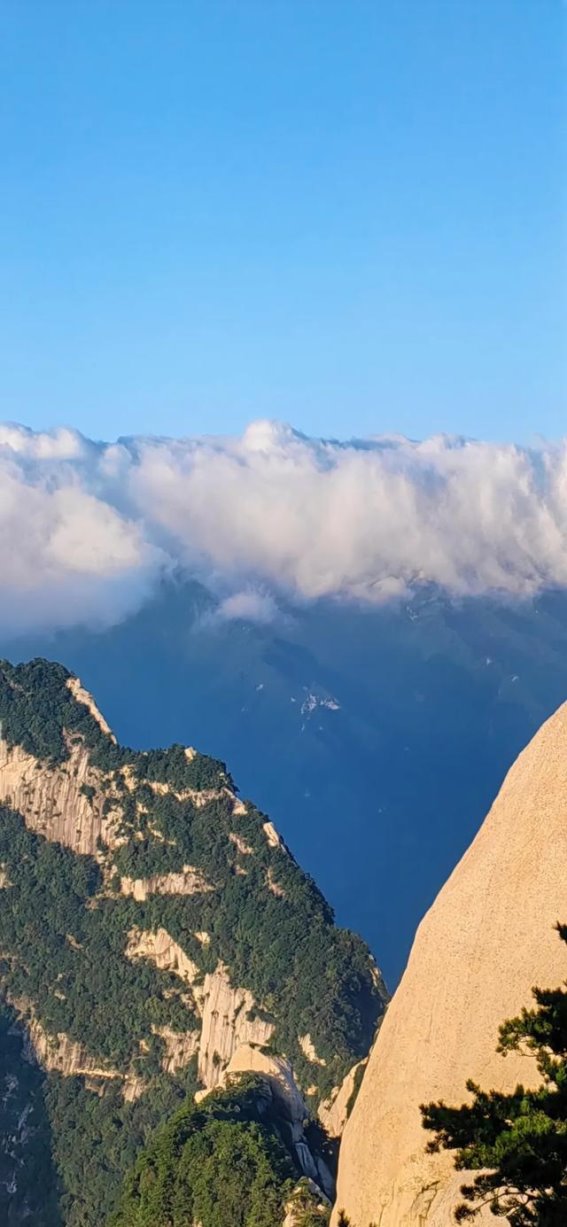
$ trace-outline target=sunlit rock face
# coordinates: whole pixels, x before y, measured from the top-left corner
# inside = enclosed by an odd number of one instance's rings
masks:
[[[567,919],[567,703],[546,722],[512,767],[484,824],[419,927],[406,971],[379,1032],[341,1148],[335,1223],[342,1208],[353,1227],[448,1227],[464,1176],[454,1172],[451,1154],[426,1155],[427,1135],[421,1127],[420,1104],[439,1099],[458,1105],[466,1099],[465,1082],[471,1077],[484,1087],[510,1092],[518,1082],[532,1086],[540,1080],[533,1060],[520,1054],[496,1055],[498,1025],[530,1002],[532,985],[555,986],[566,978],[565,949],[554,929],[557,921]]]

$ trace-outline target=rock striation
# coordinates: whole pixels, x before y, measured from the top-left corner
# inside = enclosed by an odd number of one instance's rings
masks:
[[[179,1036],[179,1046],[176,1050],[175,1032],[168,1037],[168,1059],[179,1067],[186,1063],[194,1053],[198,1053],[198,1078],[208,1092],[222,1081],[222,1074],[242,1045],[266,1045],[273,1035],[274,1025],[257,1016],[257,1003],[249,991],[232,985],[227,968],[220,962],[214,972],[202,974],[197,966],[162,927],[155,932],[132,930],[129,935],[126,951],[129,958],[148,958],[161,970],[171,971],[187,985],[189,994],[188,1004],[193,1006],[200,1021],[200,1030],[194,1030],[191,1043],[189,1036]],[[183,1053],[187,1054],[187,1061],[183,1061]]]
[[[28,827],[50,840],[58,842],[80,854],[95,855],[101,838],[110,843],[115,829],[115,817],[103,813],[105,797],[101,787],[101,772],[91,765],[90,756],[84,745],[78,741],[70,745],[68,759],[47,771],[37,758],[17,745],[9,748],[5,740],[0,739],[0,803],[22,814]]]
[[[449,1227],[465,1174],[454,1172],[451,1154],[426,1155],[419,1104],[440,1099],[456,1105],[466,1101],[466,1078],[507,1093],[518,1084],[537,1085],[540,1079],[532,1059],[518,1054],[496,1055],[498,1025],[530,1003],[533,984],[555,986],[566,977],[564,948],[553,928],[558,920],[567,920],[567,703],[546,722],[512,767],[483,826],[419,927],[405,973],[379,1031],[352,1115],[346,1125],[341,1152],[334,1223],[343,1209],[354,1227]],[[493,1222],[489,1213],[480,1221]]]

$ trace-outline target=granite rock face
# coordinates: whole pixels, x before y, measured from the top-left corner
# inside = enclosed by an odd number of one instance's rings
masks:
[[[516,1084],[537,1085],[539,1078],[534,1061],[520,1054],[496,1055],[498,1025],[530,1003],[532,986],[556,986],[566,978],[565,949],[553,927],[567,918],[567,703],[546,722],[512,767],[484,824],[419,927],[405,973],[378,1034],[355,1106],[345,1130],[340,1159],[335,1224],[342,1209],[353,1227],[447,1227],[453,1221],[452,1212],[465,1176],[454,1172],[451,1154],[426,1155],[427,1135],[421,1127],[420,1104],[440,1099],[455,1105],[466,1100],[465,1081],[470,1077],[487,1089],[512,1090]]]

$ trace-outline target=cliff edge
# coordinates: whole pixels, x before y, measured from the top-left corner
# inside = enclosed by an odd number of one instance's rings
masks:
[[[454,1173],[451,1154],[426,1155],[428,1137],[421,1125],[419,1104],[440,1099],[455,1105],[466,1100],[465,1081],[470,1077],[485,1087],[508,1092],[519,1082],[536,1086],[540,1080],[533,1059],[518,1054],[496,1055],[499,1023],[530,1004],[533,985],[554,986],[566,979],[565,953],[553,926],[567,918],[567,707],[565,703],[543,726],[512,767],[480,831],[419,926],[404,977],[390,1005],[371,1054],[358,1098],[345,1130],[339,1164],[338,1193],[333,1223],[343,1209],[354,1227],[449,1227],[465,1173]],[[494,1221],[489,1213],[480,1221]]]

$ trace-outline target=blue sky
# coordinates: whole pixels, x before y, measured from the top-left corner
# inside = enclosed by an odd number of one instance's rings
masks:
[[[565,7],[557,0],[68,0],[4,0],[0,3],[1,283],[0,416],[40,427],[69,422],[97,438],[144,432],[181,434],[238,431],[253,417],[278,417],[309,433],[343,435],[397,431],[419,437],[440,430],[489,437],[556,436],[565,432]]]

